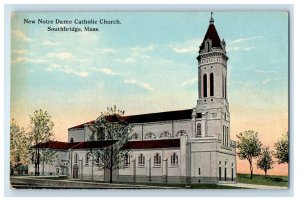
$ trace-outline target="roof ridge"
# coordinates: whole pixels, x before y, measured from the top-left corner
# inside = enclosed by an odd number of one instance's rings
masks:
[[[133,119],[140,117],[142,118],[148,118],[148,120],[150,119],[155,121],[155,119],[158,121],[174,120],[183,119],[187,119],[187,117],[188,115],[191,119],[191,114],[187,114],[187,112],[192,112],[193,109],[185,109],[183,110],[177,110],[160,112],[152,113],[137,114],[133,115],[128,115],[124,116],[124,118]],[[92,120],[69,128],[67,129],[83,129],[85,124],[91,123],[92,122],[96,120]],[[133,122],[127,121],[130,123],[153,122],[151,121],[144,120],[143,121]],[[170,114],[175,113],[172,115]],[[157,116],[162,115],[159,117]],[[157,120],[158,119],[160,120]]]
[[[72,149],[81,144],[85,142],[85,141],[81,142],[80,142],[75,145],[74,146],[69,148],[70,149]]]
[[[193,110],[191,109],[186,109],[182,110],[177,110],[165,111],[161,112],[147,113],[139,114],[131,115],[127,115],[124,117],[135,116],[143,115],[154,114],[164,113],[173,112],[177,112],[184,111]]]

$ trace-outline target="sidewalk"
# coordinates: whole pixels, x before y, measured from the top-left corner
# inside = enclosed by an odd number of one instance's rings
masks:
[[[288,188],[289,187],[276,186],[260,185],[253,184],[239,183],[231,183],[229,184],[218,184],[221,185],[235,187],[245,188],[252,189],[256,189],[273,190],[287,190]]]

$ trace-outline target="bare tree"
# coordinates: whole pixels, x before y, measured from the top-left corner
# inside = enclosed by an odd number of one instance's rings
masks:
[[[238,155],[240,159],[244,160],[244,159],[248,160],[250,166],[250,170],[251,178],[252,180],[253,174],[253,158],[255,158],[259,156],[261,152],[261,147],[262,145],[258,137],[258,133],[253,131],[254,130],[248,130],[250,131],[245,131],[238,134],[237,137],[238,138],[237,147],[239,150],[239,151]]]
[[[268,170],[273,168],[272,165],[274,162],[272,158],[272,151],[268,148],[270,147],[263,147],[261,151],[261,155],[259,157],[257,161],[257,167],[260,169],[264,170],[265,174],[265,178],[267,176],[267,172]]]
[[[40,175],[39,166],[42,160],[43,163],[48,160],[45,157],[46,156],[49,156],[49,154],[44,154],[42,153],[46,151],[42,149],[41,149],[36,145],[43,143],[48,142],[54,139],[54,135],[53,128],[54,124],[50,116],[47,111],[43,111],[42,109],[34,111],[34,112],[32,116],[30,114],[30,123],[29,128],[30,126],[29,139],[30,137],[31,146],[34,147],[33,159],[35,167],[35,174],[36,176]],[[43,155],[45,156],[43,157],[41,157]]]
[[[94,122],[94,124],[89,126],[92,132],[90,139],[94,144],[97,143],[97,144],[94,148],[90,150],[90,153],[94,159],[98,162],[98,166],[100,170],[108,169],[110,174],[110,183],[112,183],[113,177],[113,170],[122,169],[124,166],[125,158],[128,154],[128,150],[124,149],[124,145],[131,140],[131,136],[129,135],[132,131],[133,126],[129,124],[124,116],[125,111],[117,110],[116,106],[111,108],[107,108],[107,111],[103,112]]]
[[[276,148],[275,156],[278,160],[278,162],[279,164],[284,163],[289,163],[289,150],[288,135],[288,131],[287,133],[283,135],[281,139],[277,142],[275,144],[275,150]]]

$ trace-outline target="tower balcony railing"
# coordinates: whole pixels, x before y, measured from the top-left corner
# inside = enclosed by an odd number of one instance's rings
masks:
[[[226,103],[228,104],[227,100],[225,98],[221,97],[203,97],[199,99],[198,98],[197,103],[198,105],[202,105],[215,103],[219,103],[221,102],[222,104],[226,104]]]
[[[193,142],[217,142],[218,140],[219,139],[215,136],[207,136],[205,137],[191,138],[190,139],[191,144]]]
[[[197,104],[203,104],[214,103],[216,99],[215,97],[207,97],[203,98],[203,97],[197,100]]]

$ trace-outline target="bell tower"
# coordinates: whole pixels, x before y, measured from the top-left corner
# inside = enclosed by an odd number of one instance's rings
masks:
[[[229,134],[230,122],[230,118],[227,89],[227,64],[228,58],[226,52],[226,44],[224,39],[221,41],[215,26],[213,17],[211,12],[211,17],[209,21],[209,26],[202,42],[199,48],[199,56],[197,57],[198,63],[198,98],[196,107],[194,111],[195,125],[195,137],[214,137],[222,140],[222,146],[227,147],[229,146],[230,139]]]

